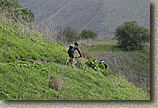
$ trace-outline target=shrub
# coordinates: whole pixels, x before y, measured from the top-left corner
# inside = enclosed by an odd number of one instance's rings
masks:
[[[59,78],[54,78],[52,81],[51,85],[53,89],[57,90],[61,90],[62,89],[62,85],[63,81]]]
[[[86,64],[96,70],[98,70],[99,66],[99,63],[96,58],[91,59],[93,60],[89,59],[86,63]]]
[[[96,33],[89,29],[88,30],[84,29],[80,34],[80,36],[82,39],[86,39],[90,38],[94,39],[97,38],[97,33]]]
[[[148,42],[150,38],[150,36],[149,29],[146,28],[142,26],[139,26],[136,21],[128,21],[130,22],[125,22],[124,24],[117,27],[115,31],[115,35],[118,40],[118,44],[122,47],[128,50],[136,50],[144,48],[145,44],[145,42]]]
[[[95,58],[91,59],[89,59],[86,63],[86,64],[96,70],[101,69],[105,70],[105,67],[103,63],[100,64],[98,60]]]
[[[60,30],[60,31],[57,36],[57,41],[59,41],[65,44],[68,44],[73,42],[77,40],[78,36],[77,37],[77,32],[71,27],[67,26],[69,27],[65,27],[64,29]]]
[[[82,54],[84,58],[89,59],[93,59],[93,57],[87,52],[89,51],[83,50],[82,49]]]
[[[91,67],[95,70],[102,73],[104,76],[107,76],[111,74],[112,72],[111,71],[107,71],[105,68],[104,64],[102,63],[98,63],[100,62],[96,59],[94,58],[91,60],[90,58],[86,63],[87,65]]]

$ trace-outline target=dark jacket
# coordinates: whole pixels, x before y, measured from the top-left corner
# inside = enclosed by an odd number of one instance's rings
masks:
[[[73,55],[76,50],[77,50],[80,56],[82,57],[81,53],[78,47],[79,46],[73,46],[75,47],[70,47],[68,51],[69,53],[73,53]]]

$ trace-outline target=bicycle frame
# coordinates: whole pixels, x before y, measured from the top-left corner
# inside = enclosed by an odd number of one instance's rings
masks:
[[[81,58],[79,57],[75,57],[75,60],[74,65],[75,65],[79,68],[83,69],[83,67],[81,63],[79,62],[78,58]],[[68,61],[69,62],[72,64],[72,58],[71,60],[67,60],[66,62],[66,66]]]
[[[77,64],[79,60],[77,59],[80,57],[75,57],[75,61],[74,65],[76,65]]]
[[[77,63],[79,60],[77,59],[81,57],[75,57],[75,60],[74,65],[77,64]],[[72,65],[72,58],[70,61]]]

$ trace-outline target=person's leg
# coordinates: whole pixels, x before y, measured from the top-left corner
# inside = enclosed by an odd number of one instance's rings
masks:
[[[105,68],[108,72],[108,67],[109,66],[105,65]]]
[[[71,52],[68,51],[69,57],[70,57],[69,62],[73,63],[72,62],[72,57],[73,57]]]
[[[69,60],[71,63],[71,56]]]
[[[68,52],[69,58],[70,56],[69,62],[71,62],[71,55],[69,51]]]
[[[107,71],[107,66],[104,62],[104,66]]]
[[[74,65],[75,57],[73,52],[72,55],[72,65]]]
[[[75,58],[72,58],[72,66],[74,64]]]

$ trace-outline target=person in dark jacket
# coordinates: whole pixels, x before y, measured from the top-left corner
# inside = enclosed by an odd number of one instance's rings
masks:
[[[72,59],[72,66],[74,63],[75,59],[74,52],[77,50],[80,56],[81,57],[82,57],[81,53],[78,47],[79,46],[77,42],[74,43],[74,44],[70,46],[68,50],[68,54],[70,58],[70,62]]]
[[[100,63],[104,64],[106,70],[108,70],[108,67],[106,63],[102,60],[100,60],[99,64],[102,64]]]

